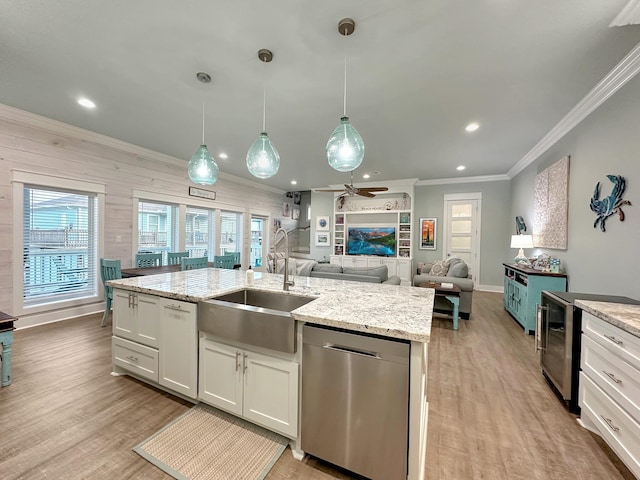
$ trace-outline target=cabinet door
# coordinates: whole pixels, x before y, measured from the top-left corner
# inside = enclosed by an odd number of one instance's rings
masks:
[[[381,265],[386,265],[388,269],[388,276],[392,276],[397,275],[397,263],[398,263],[396,259],[392,259],[385,258],[381,259]]]
[[[374,267],[382,265],[382,259],[378,257],[370,257],[372,258],[367,258],[367,266],[370,267]]]
[[[368,261],[367,257],[357,256],[353,258],[353,266],[356,267],[367,267],[368,265]]]
[[[297,363],[250,352],[245,352],[244,363],[245,370],[244,409],[244,417],[254,422],[293,438],[297,436],[298,426],[298,367]]]
[[[201,337],[200,342],[199,397],[202,401],[237,415],[242,415],[242,390],[243,386],[242,377],[242,350],[237,348],[215,342]]]
[[[504,307],[506,310],[509,306],[509,289],[510,283],[509,279],[505,275],[504,280],[503,301]]]
[[[197,334],[197,308],[196,304],[162,298],[160,308],[160,324],[159,383],[167,388],[192,398],[197,398],[197,347],[198,343]]]
[[[159,309],[160,297],[150,295],[135,293],[134,306],[137,329],[136,341],[149,346],[159,348]]]
[[[407,282],[411,282],[412,278],[411,260],[407,259],[397,259],[397,274],[401,279],[402,281]]]
[[[128,291],[117,289],[113,289],[113,334],[120,337],[132,340],[137,340],[137,329],[135,323],[135,311],[133,305],[133,298],[134,294]]]
[[[328,258],[330,258],[330,264],[338,265],[342,266],[342,256],[332,255]]]

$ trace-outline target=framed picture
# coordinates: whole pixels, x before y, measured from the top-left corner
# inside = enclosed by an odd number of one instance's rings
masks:
[[[300,216],[300,209],[298,208],[293,208],[291,211],[291,216],[293,220],[299,220]]]
[[[328,216],[317,216],[316,219],[316,231],[329,231],[330,229],[330,217]]]
[[[329,247],[330,245],[330,234],[327,232],[317,232],[315,236],[315,245],[318,246],[322,246]]]
[[[429,250],[436,250],[436,232],[437,218],[420,218],[420,243],[419,248]]]
[[[291,216],[290,215],[290,204],[288,203],[283,203],[282,208],[282,216],[287,217]]]

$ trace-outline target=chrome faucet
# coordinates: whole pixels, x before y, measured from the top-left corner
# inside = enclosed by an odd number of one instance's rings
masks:
[[[289,280],[289,268],[288,270],[289,258],[288,235],[284,228],[280,228],[275,232],[274,245],[274,272],[276,271],[277,263],[277,244],[278,236],[281,232],[284,234],[285,244],[284,273],[283,290],[288,291],[290,286],[294,286],[295,284],[294,280]]]

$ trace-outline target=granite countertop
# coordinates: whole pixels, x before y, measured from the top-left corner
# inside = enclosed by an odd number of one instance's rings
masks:
[[[317,299],[291,312],[294,318],[308,323],[335,327],[427,343],[430,338],[434,293],[434,289],[358,282],[310,277],[295,276],[295,286],[290,289],[289,294],[309,296]],[[195,303],[245,288],[282,292],[283,275],[256,272],[253,286],[246,287],[244,271],[209,268],[137,277],[108,281],[107,286]]]
[[[603,320],[628,332],[636,337],[640,337],[640,305],[634,305],[615,303],[590,301],[586,300],[576,300],[575,305]]]

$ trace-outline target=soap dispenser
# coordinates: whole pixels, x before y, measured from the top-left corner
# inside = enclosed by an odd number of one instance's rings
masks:
[[[251,264],[246,272],[246,284],[249,285],[253,285],[254,281],[254,272],[251,267]]]

